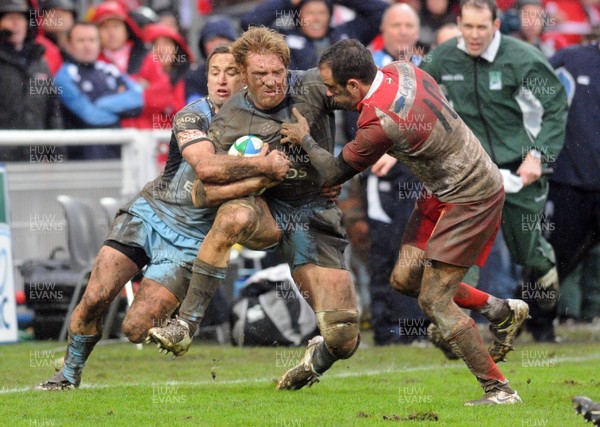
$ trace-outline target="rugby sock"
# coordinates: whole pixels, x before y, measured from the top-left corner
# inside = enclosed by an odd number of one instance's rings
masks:
[[[462,282],[454,296],[454,301],[459,307],[474,310],[484,316],[493,323],[501,322],[507,319],[510,314],[510,309],[506,300],[497,298]]]
[[[77,386],[80,384],[82,371],[88,358],[96,344],[101,339],[101,335],[78,335],[72,334],[69,330],[69,340],[62,374],[68,381]]]
[[[200,325],[204,317],[207,308],[217,289],[223,282],[228,269],[227,267],[217,267],[206,263],[196,257],[193,264],[190,286],[185,298],[181,305],[179,317],[187,322],[190,328],[190,335],[193,337]]]
[[[323,340],[317,348],[314,353],[312,364],[313,364],[313,368],[317,374],[321,375],[327,370],[331,367],[338,358],[331,353],[328,348],[326,343]]]
[[[442,331],[446,340],[452,347],[455,353],[462,358],[481,384],[491,380],[500,381],[505,381],[505,378],[492,359],[484,345],[473,319],[467,318],[461,321],[448,336]]]
[[[487,303],[490,295],[475,288],[463,282],[461,282],[454,296],[454,301],[459,307],[478,311],[480,309],[484,307]]]

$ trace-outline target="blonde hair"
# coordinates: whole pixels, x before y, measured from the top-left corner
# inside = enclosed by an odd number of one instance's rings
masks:
[[[284,38],[281,34],[264,26],[250,27],[243,35],[231,44],[230,49],[234,57],[237,64],[242,67],[246,66],[248,56],[253,53],[258,54],[273,54],[280,58],[286,68],[288,68],[290,63],[290,51]]]

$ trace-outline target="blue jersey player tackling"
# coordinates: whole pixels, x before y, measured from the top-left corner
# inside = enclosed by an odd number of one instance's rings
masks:
[[[228,47],[218,47],[208,59],[208,97],[189,104],[175,116],[167,163],[163,174],[146,185],[139,195],[118,211],[107,239],[97,255],[90,278],[81,301],[73,312],[69,325],[69,341],[62,369],[49,380],[36,386],[36,390],[68,390],[79,386],[84,365],[101,335],[103,321],[111,303],[130,279],[145,267],[144,278],[123,323],[123,331],[131,342],[141,343],[151,327],[171,317],[186,293],[197,252],[215,217],[216,208],[197,209],[192,204],[193,185],[196,175],[193,165],[197,163],[195,142],[205,136],[213,116],[231,96],[242,87],[239,70]],[[262,157],[250,159],[232,159],[245,173],[235,182],[203,187],[212,199],[239,197],[276,184],[288,173],[288,165],[281,153],[275,151],[266,157],[266,146]]]

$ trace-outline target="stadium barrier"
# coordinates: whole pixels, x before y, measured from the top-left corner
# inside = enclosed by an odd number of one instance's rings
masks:
[[[7,162],[9,205],[14,263],[15,290],[23,290],[23,280],[18,268],[26,259],[47,259],[54,248],[61,247],[66,248],[66,226],[64,214],[57,200],[57,196],[63,194],[88,201],[95,209],[101,224],[106,224],[105,233],[108,228],[100,201],[103,197],[127,199],[139,191],[143,185],[158,175],[163,163],[171,132],[167,130],[142,131],[133,129],[112,130],[15,131],[0,131],[0,148],[19,146],[29,148],[30,157],[24,162]],[[58,147],[90,145],[96,144],[121,145],[121,158],[114,160],[101,160],[79,161],[69,160],[59,153]]]

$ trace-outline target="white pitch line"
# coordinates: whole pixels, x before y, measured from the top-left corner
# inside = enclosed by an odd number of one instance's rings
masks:
[[[206,381],[171,381],[147,383],[142,383],[138,382],[132,383],[110,384],[83,384],[79,389],[98,389],[128,387],[177,386],[190,386],[223,385],[252,384],[261,383],[271,383],[273,378],[242,379],[217,381],[204,380]],[[328,374],[326,378],[345,378],[367,376],[374,376],[392,373],[404,373],[435,370],[442,369],[465,369],[464,363],[453,363],[451,364],[444,364],[428,365],[413,367],[407,367],[396,369],[370,370],[364,371],[352,371]],[[547,360],[559,363],[574,363],[600,359],[600,353],[596,353],[585,356],[565,357],[554,357]],[[20,387],[16,388],[0,388],[0,395],[22,393],[32,391],[30,387]]]

